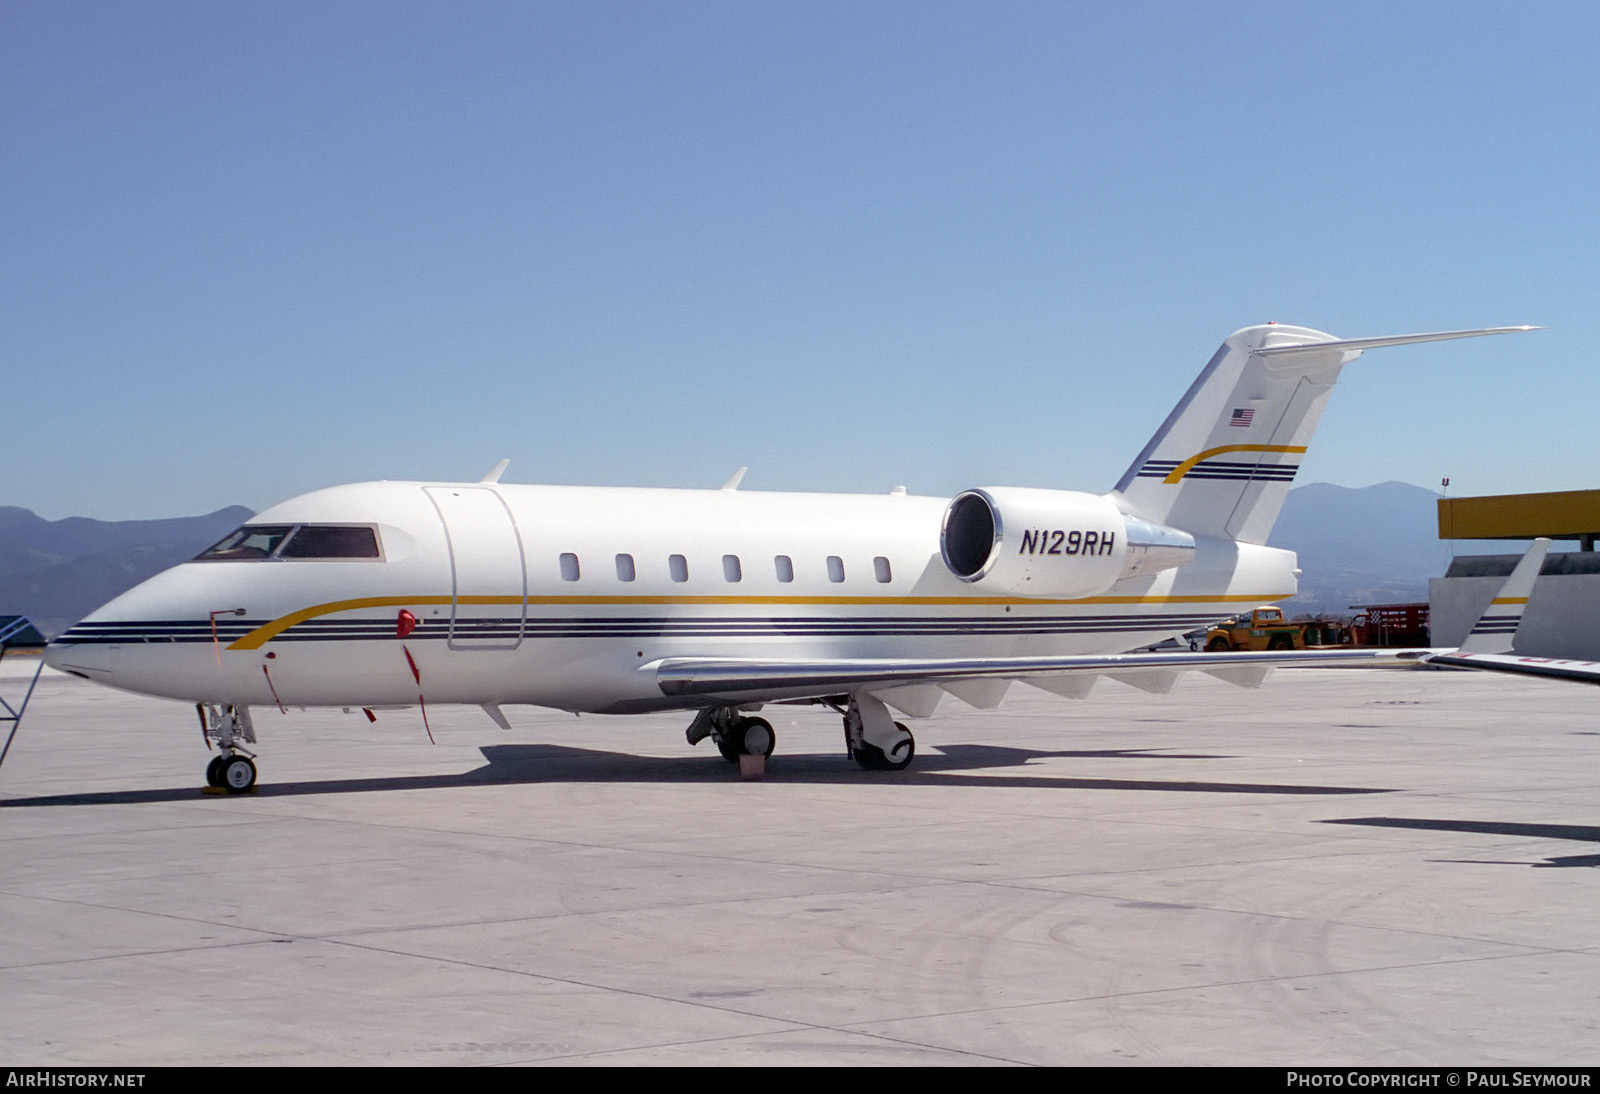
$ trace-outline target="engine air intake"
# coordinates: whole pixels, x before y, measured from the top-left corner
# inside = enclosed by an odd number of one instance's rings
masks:
[[[1190,534],[1123,514],[1107,497],[1073,492],[1015,488],[986,488],[966,491],[953,499],[945,513],[941,538],[941,556],[952,575],[988,591],[1021,596],[1076,598],[1101,593],[1118,581],[1184,565],[1192,558],[1196,543]]]

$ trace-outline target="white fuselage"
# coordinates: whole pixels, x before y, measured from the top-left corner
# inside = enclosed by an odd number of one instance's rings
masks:
[[[156,576],[95,612],[51,646],[50,663],[119,688],[191,701],[272,706],[388,706],[427,703],[531,704],[578,711],[629,712],[695,704],[663,695],[647,666],[668,657],[805,659],[1041,656],[1117,652],[1153,643],[1296,591],[1293,553],[1221,539],[1201,539],[1189,565],[1116,583],[1103,595],[1068,600],[993,595],[956,578],[940,558],[940,530],[947,499],[907,496],[380,482],[336,487],[301,496],[259,514],[250,525],[371,524],[378,530],[380,559],[192,560]],[[402,611],[417,621],[403,636]]]

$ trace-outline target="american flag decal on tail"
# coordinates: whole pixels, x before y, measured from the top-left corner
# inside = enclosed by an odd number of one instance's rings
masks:
[[[1252,422],[1254,412],[1254,408],[1234,408],[1230,421],[1230,426],[1237,427],[1249,427]]]

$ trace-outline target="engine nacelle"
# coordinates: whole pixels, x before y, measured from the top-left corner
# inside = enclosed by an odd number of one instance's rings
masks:
[[[956,577],[990,591],[1021,596],[1077,598],[1103,593],[1119,580],[1180,566],[1189,561],[1195,550],[1194,538],[1186,533],[1122,514],[1106,497],[1082,493],[1024,488],[990,488],[966,491],[953,499],[944,516],[940,550],[946,566]]]

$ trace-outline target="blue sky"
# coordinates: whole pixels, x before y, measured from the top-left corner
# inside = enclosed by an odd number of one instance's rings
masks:
[[[747,488],[950,493],[979,484],[1107,490],[1226,334],[1270,318],[1352,337],[1529,322],[1537,334],[1374,352],[1347,370],[1298,481],[1452,483],[1452,495],[1596,487],[1600,273],[1598,7],[1591,4],[737,3],[87,3],[5,0],[0,9],[0,391],[11,457],[0,474],[0,500],[49,516],[159,517],[270,503],[325,484],[372,478],[470,479],[510,456],[506,481],[711,486],[748,464]]]

